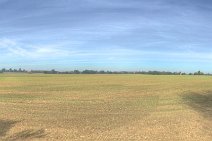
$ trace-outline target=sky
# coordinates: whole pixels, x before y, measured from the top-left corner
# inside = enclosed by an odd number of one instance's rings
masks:
[[[152,70],[175,71],[193,72],[199,70],[212,73],[212,0],[0,0],[0,68],[18,68],[42,70],[56,69],[57,70],[91,69],[98,70],[124,70],[131,71]]]

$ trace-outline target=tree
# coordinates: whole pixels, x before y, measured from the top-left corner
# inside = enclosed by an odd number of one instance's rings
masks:
[[[80,74],[80,71],[78,70],[74,70],[74,74]]]
[[[52,69],[50,73],[55,74],[58,72],[54,70],[56,69]]]
[[[198,71],[193,74],[195,75],[204,75],[204,73],[200,71]]]

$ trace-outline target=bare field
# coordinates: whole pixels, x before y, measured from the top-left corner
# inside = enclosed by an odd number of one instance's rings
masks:
[[[126,141],[130,140],[135,141],[208,141],[212,141],[212,77],[208,76],[164,76],[142,75],[55,75],[33,74],[0,74],[0,140],[6,141],[23,140],[57,140],[61,141],[70,140],[83,140],[98,141],[105,140],[110,141],[115,140]]]

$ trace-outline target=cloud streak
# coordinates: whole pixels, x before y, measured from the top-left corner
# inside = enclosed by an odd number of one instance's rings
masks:
[[[9,56],[17,56],[25,58],[37,58],[52,57],[67,56],[71,54],[71,52],[63,49],[58,49],[62,46],[58,45],[38,45],[22,43],[14,40],[3,38],[4,39],[0,39],[0,47],[2,52],[3,50]]]
[[[183,51],[179,52],[174,52],[148,51],[144,51],[136,49],[132,49],[117,47],[111,47],[99,49],[91,50],[76,49],[76,48],[72,50],[67,50],[62,46],[64,45],[34,45],[22,43],[9,39],[7,39],[3,38],[5,39],[0,39],[0,48],[5,51],[8,56],[14,56],[31,59],[30,58],[36,59],[47,58],[49,58],[53,57],[54,58],[88,58],[92,58],[94,62],[96,60],[94,59],[106,60],[110,61],[125,60],[125,61],[130,60],[146,60],[150,59],[151,60],[157,58],[157,60],[167,60],[165,59],[173,60],[178,61],[176,60],[193,61],[208,61],[206,62],[212,61],[212,53],[208,52],[196,52],[188,50]],[[103,58],[105,59],[100,59]]]

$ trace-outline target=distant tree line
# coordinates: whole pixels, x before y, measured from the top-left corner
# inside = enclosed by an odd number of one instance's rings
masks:
[[[13,68],[7,69],[4,68],[0,70],[0,73],[35,73],[52,74],[142,74],[159,75],[212,75],[212,74],[204,74],[203,72],[199,71],[198,71],[194,73],[177,72],[161,71],[109,71],[99,70],[101,71],[93,70],[87,70],[79,71],[81,70],[65,71],[56,71],[55,69],[49,70],[32,70],[28,71],[24,69],[21,68],[17,69],[11,69]]]
[[[29,72],[24,69],[18,68],[20,69],[11,69],[13,68],[8,69],[2,68],[0,71],[1,73],[8,72],[15,72],[24,73]]]

